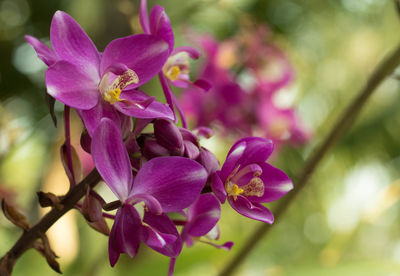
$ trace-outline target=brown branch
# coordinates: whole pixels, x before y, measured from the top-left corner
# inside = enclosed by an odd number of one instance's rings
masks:
[[[0,260],[0,275],[2,276],[11,275],[13,267],[18,258],[27,250],[32,247],[36,239],[40,238],[58,219],[75,206],[75,205],[85,194],[88,186],[94,187],[101,179],[96,169],[94,169],[88,176],[77,185],[72,188],[59,203],[64,207],[62,209],[52,208],[52,210],[43,217],[38,223],[28,230],[24,232],[17,242],[14,245]]]
[[[278,203],[275,214],[275,221],[280,220],[282,215],[287,209],[290,204],[305,186],[313,173],[326,154],[349,129],[359,114],[362,108],[375,90],[387,76],[393,73],[393,72],[400,63],[400,44],[395,51],[388,56],[379,64],[370,77],[363,88],[359,92],[358,96],[354,99],[336,122],[326,138],[313,152],[305,162],[303,169],[295,179],[295,188]],[[231,275],[236,268],[241,264],[252,250],[263,237],[272,227],[272,225],[266,224],[261,224],[248,239],[244,246],[224,268],[218,276],[226,276]]]

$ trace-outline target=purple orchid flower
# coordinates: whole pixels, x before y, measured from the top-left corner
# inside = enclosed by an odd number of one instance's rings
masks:
[[[219,228],[217,227],[217,223],[220,219],[221,209],[220,204],[217,198],[213,194],[207,193],[209,194],[201,194],[197,199],[187,210],[186,217],[187,221],[182,230],[181,236],[183,241],[189,246],[192,246],[195,239],[196,240],[208,244],[220,249],[230,250],[233,245],[233,242],[227,242],[222,245],[219,245],[200,238],[204,236],[207,238],[215,240],[219,239]]]
[[[169,18],[165,12],[163,7],[155,5],[152,9],[149,16],[147,12],[147,0],[141,0],[139,16],[141,25],[143,29],[144,33],[157,36],[165,40],[169,47],[169,56],[162,70],[159,74],[159,78],[167,101],[172,110],[176,107],[181,117],[183,125],[186,129],[187,125],[186,119],[175,96],[168,85],[168,81],[176,87],[185,88],[192,86],[196,87],[207,92],[211,87],[209,82],[203,79],[200,79],[192,83],[189,78],[190,68],[189,58],[196,59],[200,58],[200,52],[192,47],[188,46],[183,46],[174,48],[174,35]]]
[[[172,111],[165,105],[156,101],[144,93],[134,89],[148,81],[160,72],[169,55],[169,45],[159,37],[147,34],[132,35],[127,37],[117,39],[108,44],[103,53],[99,53],[94,44],[77,22],[65,12],[57,11],[52,20],[50,31],[50,38],[53,50],[35,38],[30,36],[25,37],[27,41],[36,51],[40,59],[49,67],[45,75],[47,91],[52,97],[67,105],[77,109],[88,130],[89,134],[93,132],[102,117],[107,117],[118,123],[124,115],[139,118],[173,118]]]
[[[285,142],[289,142],[295,145],[300,145],[306,143],[310,138],[312,134],[306,129],[300,121],[300,119],[293,108],[287,108],[283,109],[279,108],[274,104],[271,96],[265,96],[259,103],[256,114],[260,125],[260,132],[270,139],[272,139],[278,147]]]
[[[211,179],[211,175],[215,173],[215,171],[219,170],[219,163],[215,155],[205,148],[200,146],[199,137],[209,138],[212,134],[211,130],[205,127],[191,131],[187,129],[178,127],[171,121],[163,119],[156,119],[153,124],[154,128],[154,135],[144,135],[143,139],[142,156],[148,160],[156,157],[167,156],[182,156],[196,161],[202,165],[206,170],[208,175],[207,186]],[[140,147],[135,145],[129,153],[132,155],[140,151]],[[136,138],[133,143],[136,144]]]
[[[285,53],[269,40],[271,37],[271,30],[265,25],[260,25],[250,29],[246,29],[239,35],[238,40],[241,40],[244,48],[243,59],[243,63],[253,72],[259,86],[263,86],[263,91],[266,93],[274,93],[283,87],[287,86],[294,78],[294,70]]]
[[[143,242],[153,249],[164,255],[174,258],[178,256],[182,248],[182,241],[174,224],[165,213],[170,212],[177,212],[189,206],[197,198],[206,182],[207,174],[204,168],[195,161],[181,157],[163,157],[155,158],[145,163],[133,177],[133,175],[128,154],[122,139],[121,132],[114,122],[107,118],[103,118],[94,132],[91,145],[91,150],[95,164],[101,176],[123,205],[117,211],[114,224],[111,230],[109,242],[109,255],[111,266],[115,265],[121,253],[125,253],[133,258],[137,253],[140,243]]]
[[[195,126],[202,126],[219,127],[223,132],[233,134],[239,138],[248,136],[257,135],[273,140],[277,146],[289,142],[296,145],[302,145],[310,139],[309,131],[304,127],[296,113],[294,108],[279,109],[272,99],[278,90],[290,84],[294,74],[293,69],[283,52],[272,43],[266,43],[267,31],[264,27],[254,30],[247,30],[232,38],[221,42],[209,35],[192,36],[192,38],[204,51],[206,58],[201,68],[199,77],[204,78],[211,82],[213,88],[207,93],[200,93],[191,87],[187,88],[181,96],[182,108]],[[239,66],[242,65],[239,75],[232,70],[233,66]],[[259,53],[264,53],[260,59]]]
[[[277,200],[293,189],[293,184],[287,175],[282,171],[266,163],[265,162],[271,154],[273,150],[273,144],[271,140],[257,137],[247,137],[239,140],[233,145],[228,154],[226,160],[221,169],[214,174],[212,185],[213,192],[223,204],[227,197],[230,204],[238,213],[250,218],[271,224],[275,220],[270,210],[260,204]]]
[[[237,57],[233,54],[226,54],[226,48],[228,48],[229,52],[233,52],[232,47],[227,47],[225,43],[219,43],[211,36],[204,35],[196,38],[197,43],[203,48],[206,58],[204,63],[201,69],[199,78],[206,79],[212,84],[211,90],[206,93],[199,93],[198,89],[191,87],[187,88],[182,95],[181,100],[182,106],[188,117],[192,118],[195,126],[211,126],[218,124],[222,126],[222,130],[230,133],[235,132],[239,136],[251,135],[253,126],[255,121],[254,110],[254,100],[251,95],[240,86],[235,76],[229,69],[229,60]]]

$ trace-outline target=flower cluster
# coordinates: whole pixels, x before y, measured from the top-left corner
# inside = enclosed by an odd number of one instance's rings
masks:
[[[191,47],[183,46],[174,48],[174,36],[169,19],[161,6],[155,6],[147,15],[147,3],[143,0],[140,7],[140,20],[144,33],[116,39],[109,43],[103,52],[99,52],[91,40],[75,20],[63,11],[56,12],[51,23],[50,38],[52,49],[34,37],[26,36],[26,40],[36,51],[39,58],[48,66],[45,77],[48,94],[69,108],[74,108],[81,118],[86,130],[82,135],[81,145],[93,158],[95,166],[102,178],[118,200],[110,203],[105,203],[102,197],[94,190],[88,189],[84,200],[76,206],[95,229],[109,235],[109,259],[112,266],[116,264],[122,252],[134,258],[142,242],[158,252],[171,258],[170,275],[185,242],[189,247],[195,241],[205,242],[219,248],[230,249],[233,243],[229,241],[221,246],[210,241],[219,237],[218,223],[221,213],[221,204],[227,199],[234,210],[247,217],[268,223],[273,223],[273,214],[260,203],[273,201],[284,195],[294,187],[286,174],[265,162],[273,150],[273,141],[264,138],[250,137],[239,140],[231,149],[221,169],[218,161],[214,154],[200,145],[200,140],[211,136],[213,131],[204,127],[189,131],[182,110],[169,85],[207,91],[214,80],[208,73],[194,82],[189,80],[189,58],[199,58],[199,52]],[[159,102],[138,88],[157,75],[164,91],[167,104]],[[106,230],[105,217],[113,219],[111,231]],[[175,107],[180,114],[183,127],[178,127]],[[67,151],[65,164],[72,163],[71,153]],[[104,212],[117,209],[115,215]]]
[[[281,108],[273,101],[278,92],[289,85],[294,75],[292,67],[285,55],[276,45],[269,41],[270,35],[266,27],[260,26],[256,28],[246,28],[236,36],[221,42],[209,35],[196,36],[191,33],[191,38],[201,47],[206,55],[205,60],[199,71],[199,76],[207,81],[212,85],[212,89],[207,93],[202,93],[194,87],[189,87],[184,91],[181,100],[184,111],[193,118],[194,126],[212,126],[216,124],[224,131],[230,133],[235,132],[237,138],[256,134],[271,139],[277,144],[288,142],[295,144],[301,144],[309,140],[309,134],[302,125],[293,108]]]

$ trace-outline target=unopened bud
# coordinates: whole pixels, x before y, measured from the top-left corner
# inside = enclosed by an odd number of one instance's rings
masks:
[[[155,139],[149,138],[145,140],[143,148],[143,154],[147,159],[151,159],[156,157],[165,156],[169,156],[170,154],[170,152],[164,147],[159,144]]]
[[[181,156],[184,151],[183,140],[182,135],[178,128],[173,122],[163,119],[159,119],[154,122],[154,132],[156,139],[159,144],[165,148],[173,155]]]

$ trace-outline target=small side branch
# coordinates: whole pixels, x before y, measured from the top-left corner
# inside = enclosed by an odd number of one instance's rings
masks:
[[[77,185],[71,188],[64,198],[62,199],[60,203],[63,207],[60,209],[54,208],[41,219],[38,223],[28,230],[23,233],[22,235],[10,250],[0,260],[0,275],[3,276],[11,275],[13,267],[18,258],[27,250],[32,247],[35,241],[39,238],[60,218],[67,212],[74,207],[77,202],[85,195],[88,186],[93,187],[102,179],[95,168],[88,176]]]

